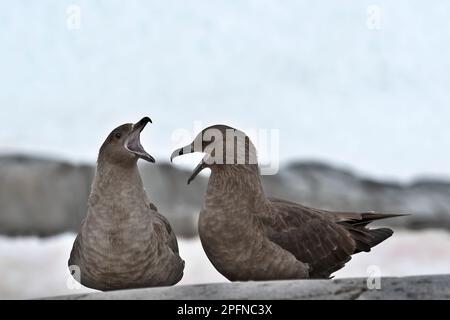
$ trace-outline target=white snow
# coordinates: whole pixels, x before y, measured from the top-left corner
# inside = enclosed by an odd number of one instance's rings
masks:
[[[12,238],[8,237],[0,237],[0,298],[9,299],[31,298],[88,292],[93,290],[84,287],[77,289],[68,272],[66,263],[74,238],[74,234],[63,234],[55,237],[42,239],[31,237]],[[413,231],[406,231],[400,230],[395,232],[393,237],[373,249],[371,253],[362,253],[355,256],[343,270],[336,272],[336,277],[369,276],[368,268],[374,265],[378,267],[382,276],[398,276],[424,274],[435,274],[450,273],[450,233],[441,230]],[[178,285],[228,281],[216,271],[205,255],[198,239],[179,239],[181,256],[186,260],[185,276]]]

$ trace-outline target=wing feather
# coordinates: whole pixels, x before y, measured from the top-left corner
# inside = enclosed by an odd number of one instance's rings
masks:
[[[371,212],[354,213],[348,212],[334,212],[311,208],[292,202],[274,198],[268,198],[269,214],[261,217],[264,227],[269,239],[291,253],[300,261],[311,265],[310,276],[314,278],[328,278],[330,274],[340,269],[351,259],[351,255],[362,251],[366,252],[392,235],[393,231],[387,228],[368,229],[367,225],[373,221],[393,217],[406,216],[402,214],[383,214]]]
[[[155,214],[160,222],[164,225],[164,229],[160,231],[166,234],[167,242],[168,245],[173,252],[177,254],[179,253],[179,249],[177,239],[175,234],[167,218],[158,212],[157,211],[156,207],[152,204],[150,204],[150,208],[153,209]],[[152,208],[153,206],[156,210]]]
[[[324,217],[322,212],[315,209],[308,208],[292,202],[271,198],[269,201],[271,211],[269,215],[262,217],[263,224],[266,232],[270,240],[292,253],[298,260],[310,264],[310,278],[328,278],[331,273],[343,267],[347,261],[349,261],[356,248],[355,242],[348,231],[343,227]]]

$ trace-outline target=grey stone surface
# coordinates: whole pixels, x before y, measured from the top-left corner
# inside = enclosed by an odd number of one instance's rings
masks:
[[[362,299],[367,300],[390,299],[450,299],[450,275],[436,275],[432,276],[420,276],[396,278],[380,278],[380,289],[368,289],[366,278],[355,278],[332,280],[302,280],[286,281],[252,282],[218,283],[142,289],[91,293],[87,294],[53,297],[47,299],[80,300],[142,299],[192,300],[251,299],[263,300],[284,299],[322,299],[335,300]]]
[[[31,234],[42,235],[50,235],[69,230],[76,230],[85,216],[87,199],[93,174],[93,166],[83,165],[77,166],[62,162],[43,159],[16,156],[12,157],[0,157],[0,233],[10,235],[27,235]]]
[[[349,171],[317,163],[298,162],[282,168],[277,175],[262,177],[266,194],[324,209],[347,211],[376,211],[388,213],[409,213],[413,216],[383,221],[383,225],[415,228],[436,227],[450,229],[450,182],[422,180],[406,184],[370,180],[356,175]],[[0,234],[15,235],[26,235],[33,234],[45,236],[67,231],[77,231],[86,210],[86,204],[94,171],[93,165],[75,165],[51,159],[41,159],[23,156],[0,156]],[[197,218],[206,188],[207,178],[199,175],[189,186],[185,185],[191,172],[178,169],[172,164],[141,164],[141,173],[149,195],[162,213],[168,217],[178,235],[183,236],[194,236],[197,231]]]

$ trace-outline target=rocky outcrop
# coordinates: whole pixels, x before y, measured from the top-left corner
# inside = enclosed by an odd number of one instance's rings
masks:
[[[0,157],[0,233],[8,235],[27,235],[31,234],[42,235],[48,235],[60,233],[67,230],[76,230],[86,213],[86,203],[90,188],[90,184],[93,176],[93,166],[83,165],[77,166],[62,162],[45,159],[41,159],[18,156]]]
[[[450,275],[438,275],[434,276],[420,276],[396,278],[382,278],[378,280],[371,281],[364,278],[354,278],[334,280],[305,280],[283,281],[222,283],[140,289],[106,292],[99,292],[86,294],[55,297],[49,299],[78,300],[96,300],[130,299],[193,300],[227,300],[232,299],[245,300],[249,299],[256,300],[293,299],[363,300],[424,299],[450,299]]]
[[[413,214],[408,217],[382,221],[386,225],[413,228],[438,227],[450,229],[450,182],[430,181],[422,180],[407,184],[392,183],[370,180],[356,175],[349,171],[317,163],[299,162],[282,168],[277,175],[263,177],[263,183],[267,194],[312,206],[327,209],[346,211],[375,211]],[[77,231],[82,220],[86,213],[86,204],[94,171],[93,165],[75,165],[49,159],[40,159],[22,156],[2,156],[0,160],[0,233],[10,235],[50,235],[68,231]],[[142,164],[141,173],[149,195],[161,212],[167,216],[177,233],[182,236],[191,236],[196,234],[196,226],[198,213],[202,204],[207,182],[205,177],[199,176],[187,187],[186,182],[190,173],[169,164]]]

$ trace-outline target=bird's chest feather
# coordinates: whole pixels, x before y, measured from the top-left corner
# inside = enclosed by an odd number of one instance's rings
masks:
[[[145,242],[151,242],[152,230],[153,226],[148,207],[144,203],[124,206],[122,203],[116,201],[106,202],[101,201],[90,207],[88,215],[83,232],[86,246],[91,248],[95,248],[95,252],[113,257],[129,257],[129,255],[138,254],[143,250],[146,250]]]
[[[255,216],[251,212],[251,200],[237,197],[225,197],[207,196],[204,209],[201,212],[199,218],[199,235],[206,253],[215,260],[220,262],[225,265],[239,264],[250,258],[254,251],[260,250],[262,239],[262,231]]]

